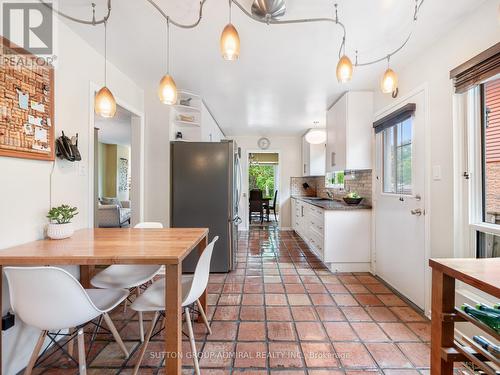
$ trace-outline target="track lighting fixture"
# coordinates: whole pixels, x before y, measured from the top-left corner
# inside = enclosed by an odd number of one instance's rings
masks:
[[[168,105],[172,105],[177,103],[177,96],[178,98],[177,88],[174,80],[170,74],[170,20],[171,19],[167,18],[167,74],[162,77],[159,84],[158,91],[158,95],[161,102]]]
[[[398,87],[398,77],[396,73],[390,68],[390,59],[388,56],[387,60],[388,64],[388,67],[381,79],[381,89],[383,93],[389,94],[394,92]]]
[[[105,33],[104,42],[105,46],[104,51],[104,86],[96,93],[94,101],[94,108],[96,113],[105,118],[111,118],[115,115],[116,111],[116,101],[112,93],[107,86],[107,22],[103,22]]]
[[[229,23],[225,27],[221,35],[220,43],[220,47],[222,55],[224,60],[233,61],[239,59],[240,49],[240,41],[238,32],[234,26],[231,21],[231,8],[232,0],[229,0]]]

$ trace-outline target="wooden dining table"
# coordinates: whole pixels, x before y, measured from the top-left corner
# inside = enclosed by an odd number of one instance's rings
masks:
[[[200,228],[135,229],[115,228],[103,229],[84,229],[76,231],[72,237],[64,240],[52,240],[48,239],[31,242],[0,251],[0,271],[7,266],[80,265],[80,281],[85,288],[89,288],[95,265],[132,264],[152,264],[165,265],[166,275],[165,301],[166,301],[165,321],[168,332],[165,336],[164,350],[166,374],[180,374],[182,361],[182,311],[181,307],[182,297],[182,260],[196,248],[201,253],[206,247],[208,243],[208,228]],[[206,290],[200,300],[206,312]],[[0,375],[2,370],[2,350],[0,337]],[[0,311],[2,298],[2,277],[0,277]]]

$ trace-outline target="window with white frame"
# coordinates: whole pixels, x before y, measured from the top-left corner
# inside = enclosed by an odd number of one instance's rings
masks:
[[[481,203],[476,209],[482,222],[491,226],[497,226],[500,231],[500,78],[496,78],[483,83],[480,87],[480,107],[481,113],[480,120],[481,124],[480,146],[476,152],[481,166],[480,182],[481,190]],[[492,233],[477,231],[477,257],[481,258],[500,257],[500,236]]]
[[[407,195],[412,195],[412,140],[413,136],[412,125],[412,117],[410,117],[387,128],[382,131],[383,153],[383,189],[384,193]]]

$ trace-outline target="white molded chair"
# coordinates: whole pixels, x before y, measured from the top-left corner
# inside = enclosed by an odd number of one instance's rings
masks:
[[[196,347],[189,308],[192,304],[196,303],[200,314],[210,335],[211,329],[208,320],[199,299],[205,290],[209,281],[210,265],[212,255],[215,243],[218,239],[217,235],[206,248],[201,255],[197,264],[194,274],[182,278],[182,307],[184,308],[192,352],[195,370],[197,375],[201,374],[200,373]],[[165,279],[161,279],[157,281],[132,303],[131,308],[140,312],[155,312],[151,327],[143,344],[133,374],[137,375],[148,344],[160,315],[165,309]]]
[[[25,372],[25,375],[31,374],[48,332],[79,327],[77,331],[79,368],[80,374],[86,375],[86,362],[83,325],[98,317],[103,316],[116,341],[127,358],[129,354],[108,313],[128,297],[129,291],[125,289],[91,289],[85,290],[82,286],[69,272],[57,267],[5,267],[5,273],[8,281],[12,310],[26,324],[36,327],[42,331],[37,342]]]
[[[152,280],[161,270],[162,266],[158,265],[113,265],[108,267],[96,275],[91,280],[92,286],[103,289],[114,288],[135,289],[137,297],[140,295],[140,286]],[[163,228],[163,224],[156,222],[143,222],[138,224],[133,228],[146,229],[159,229]],[[144,340],[143,316],[142,312],[139,312],[139,319],[140,337],[142,343]]]

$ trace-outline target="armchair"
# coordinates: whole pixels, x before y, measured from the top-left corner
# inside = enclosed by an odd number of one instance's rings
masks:
[[[126,224],[130,225],[131,215],[130,201],[120,201],[115,198],[102,198],[99,202],[97,215],[98,225],[101,228],[123,227]]]

